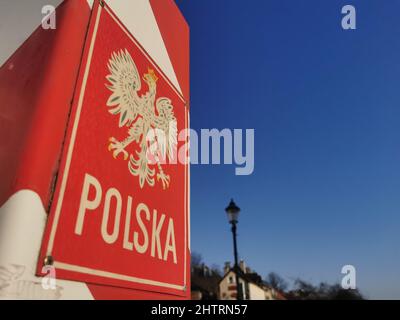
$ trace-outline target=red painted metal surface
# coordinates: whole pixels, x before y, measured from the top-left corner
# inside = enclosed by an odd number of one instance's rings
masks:
[[[154,131],[158,121],[165,121],[164,112],[170,112],[176,119],[177,133],[188,127],[188,113],[184,99],[156,64],[107,6],[96,6],[93,12],[69,125],[54,201],[45,235],[39,268],[46,255],[54,258],[58,278],[88,283],[158,292],[180,297],[189,295],[188,268],[188,166],[179,162],[148,165],[146,134]],[[132,143],[117,155],[111,148],[110,137],[123,142],[133,129],[141,131]],[[122,97],[120,77],[129,77],[123,86],[134,86],[135,72],[141,84],[138,90],[125,91],[130,95]],[[135,175],[128,168],[136,159],[142,162],[138,166],[142,171]],[[137,115],[130,114],[133,106],[123,109],[128,99],[137,106]],[[187,141],[178,141],[177,151],[187,147]],[[156,170],[142,180],[138,177],[147,170]],[[168,184],[159,177],[168,174]],[[167,110],[159,99],[167,99]],[[126,73],[127,69],[134,73]]]
[[[46,208],[51,195],[51,186],[57,170],[73,94],[77,78],[84,41],[90,16],[90,10],[86,2],[81,0],[68,0],[56,9],[58,24],[56,29],[43,30],[40,26],[27,41],[16,51],[0,69],[0,95],[2,102],[0,122],[0,174],[2,178],[0,182],[0,204],[4,203],[12,194],[22,189],[31,189],[39,194]]]

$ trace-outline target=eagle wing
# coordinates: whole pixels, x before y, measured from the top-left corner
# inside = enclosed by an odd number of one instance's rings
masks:
[[[170,160],[174,159],[176,147],[177,147],[177,121],[173,111],[173,106],[170,99],[163,97],[156,100],[156,107],[158,114],[155,118],[155,127],[160,130],[164,135],[164,139],[157,138],[158,142],[159,150],[163,159],[166,159],[166,154]]]
[[[130,125],[136,118],[140,112],[141,101],[137,94],[137,92],[141,90],[141,81],[139,73],[135,64],[129,52],[125,49],[118,52],[113,52],[108,64],[108,68],[110,73],[106,78],[109,82],[106,86],[112,93],[107,102],[107,106],[110,107],[109,112],[115,115],[120,114],[119,123],[119,127],[122,127],[127,124]]]

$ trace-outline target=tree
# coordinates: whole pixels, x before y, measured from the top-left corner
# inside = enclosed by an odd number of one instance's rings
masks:
[[[223,274],[220,267],[216,264],[212,264],[211,267],[211,271],[212,275],[215,275],[221,277],[223,276]]]
[[[331,286],[329,291],[328,294],[328,299],[333,300],[363,300],[365,299],[362,295],[358,290],[359,289],[344,289],[338,284]]]
[[[270,272],[267,276],[265,280],[266,283],[273,288],[280,291],[284,291],[287,289],[288,285],[286,281],[279,275],[275,272]]]
[[[191,266],[194,267],[200,267],[202,265],[203,261],[202,255],[196,252],[192,252],[191,257]]]
[[[295,289],[288,293],[288,297],[292,299],[301,300],[362,300],[364,299],[361,293],[356,289],[344,289],[338,284],[331,285],[322,281],[318,286],[315,286],[310,283],[300,279],[296,279],[294,285]]]

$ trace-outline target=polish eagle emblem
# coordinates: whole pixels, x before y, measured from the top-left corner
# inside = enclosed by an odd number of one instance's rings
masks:
[[[144,187],[145,183],[152,187],[159,181],[164,189],[168,188],[170,183],[170,176],[164,172],[162,165],[167,157],[170,161],[176,156],[175,152],[177,145],[177,121],[173,110],[174,108],[170,99],[166,97],[157,97],[157,84],[158,78],[154,70],[150,69],[141,78],[135,63],[127,49],[112,53],[108,66],[110,74],[106,75],[107,82],[106,87],[112,92],[107,101],[108,112],[114,115],[119,115],[119,128],[127,128],[127,136],[122,142],[113,137],[109,139],[108,149],[116,160],[121,153],[124,160],[128,162],[128,169],[132,175],[138,177],[140,188]],[[136,143],[138,147],[134,152],[129,152],[125,149],[132,143]],[[141,94],[142,90],[142,81],[147,84],[148,91]],[[149,162],[149,153],[154,157]]]

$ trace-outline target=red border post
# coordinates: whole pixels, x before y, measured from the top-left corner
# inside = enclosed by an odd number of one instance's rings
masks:
[[[166,106],[157,105],[157,99],[167,98],[172,108],[178,131],[189,127],[189,59],[188,28],[172,0],[164,0],[172,4],[160,14],[160,8],[151,3],[155,18],[178,81],[178,89],[158,65],[105,3],[95,0],[92,12],[84,0],[66,0],[57,10],[57,30],[37,30],[0,69],[0,94],[3,98],[6,122],[2,123],[1,173],[4,178],[0,186],[0,200],[2,205],[14,194],[21,190],[29,190],[38,194],[49,216],[38,264],[37,276],[41,275],[43,263],[52,254],[58,280],[74,280],[67,285],[72,289],[75,283],[86,286],[94,299],[190,299],[189,192],[189,164],[166,164],[163,171],[155,167],[154,185],[140,182],[138,177],[129,172],[128,167],[122,156],[114,158],[108,142],[95,133],[122,137],[127,132],[119,127],[118,118],[109,112],[110,102],[110,61],[128,51],[141,77],[152,79],[157,83],[157,93],[152,116],[160,118]],[[82,235],[77,235],[74,229],[81,204],[83,187],[79,169],[98,170],[96,178],[102,181],[103,202],[92,213],[98,218],[86,220]],[[107,190],[118,190],[123,200],[120,233],[114,246],[104,240],[103,234],[112,234],[115,219],[101,230],[107,205]],[[136,230],[139,248],[143,249],[147,234],[149,244],[147,250],[125,250],[123,233],[128,229],[127,243],[135,243],[133,239]],[[177,46],[171,42],[171,29],[182,28],[182,42]],[[111,192],[108,201],[109,213],[118,212],[117,196]],[[132,206],[132,220],[131,231],[126,226],[128,206]],[[144,97],[151,87],[143,82],[142,89],[137,91],[138,96]],[[163,21],[168,14],[177,19],[170,27]],[[109,25],[104,25],[100,18],[102,10],[106,13]],[[102,28],[94,47],[93,34],[96,28]],[[141,145],[135,144],[129,151],[130,155],[135,155]],[[188,148],[188,141],[178,141],[178,147]],[[65,185],[64,203],[60,197],[63,181]],[[89,190],[86,200],[91,201],[93,188]],[[134,210],[142,217],[142,229]],[[183,53],[186,59],[176,59],[179,52]],[[49,241],[53,236],[53,245],[49,251]],[[67,175],[66,170],[68,160],[71,166]],[[140,204],[146,204],[150,219],[146,210]],[[72,138],[74,130],[76,135],[75,144]],[[83,89],[85,80],[88,85]],[[136,225],[132,222],[136,216]]]

